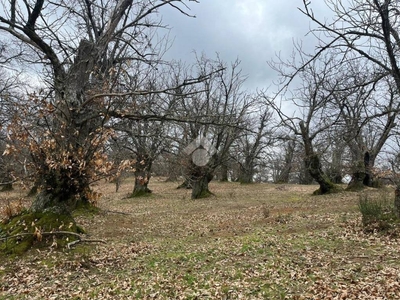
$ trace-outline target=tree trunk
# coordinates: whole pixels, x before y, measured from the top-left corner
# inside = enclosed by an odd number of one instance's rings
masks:
[[[353,172],[351,180],[348,185],[347,190],[354,191],[360,190],[364,188],[364,182],[366,175],[366,173],[362,171]]]
[[[252,171],[255,169],[250,166],[241,166],[240,170],[240,174],[239,181],[241,184],[248,184],[253,183],[254,172]]]
[[[313,149],[312,140],[309,135],[308,128],[306,128],[304,123],[302,120],[299,124],[300,126],[303,140],[305,149],[305,164],[306,168],[312,177],[320,186],[318,190],[313,193],[316,194],[325,194],[330,193],[338,191],[337,190],[336,186],[330,181],[328,177],[323,171],[321,165],[320,160],[317,154],[315,154]]]
[[[213,176],[213,174],[206,171],[207,170],[202,170],[193,182],[192,195],[191,199],[196,199],[205,198],[214,195],[210,192],[208,184],[212,180]]]
[[[313,178],[320,186],[319,190],[315,191],[314,194],[325,194],[330,193],[335,191],[335,185],[333,184],[322,170],[319,158],[317,154],[312,154],[307,156],[305,162],[308,170],[310,174]]]
[[[395,191],[394,208],[398,216],[400,217],[400,185],[398,184],[397,183]]]
[[[151,176],[151,171],[152,161],[148,154],[138,154],[137,157],[137,161],[135,165],[135,182],[134,189],[131,195],[131,197],[138,197],[146,195],[152,193],[152,191],[148,188],[148,184],[150,180]]]
[[[276,183],[287,183],[289,182],[289,178],[292,167],[291,163],[284,166],[284,167],[280,172],[277,177]]]
[[[357,159],[359,160],[355,163],[354,170],[354,171],[352,175],[352,178],[347,188],[347,190],[355,191],[363,189],[366,185],[372,187],[373,185],[373,177],[372,170],[374,158],[371,159],[369,152],[368,151],[362,154],[363,158],[364,159]]]
[[[185,165],[186,167],[186,171],[185,178],[184,182],[177,187],[177,189],[192,189],[193,187],[193,183],[196,179],[196,177],[193,171],[197,166],[193,163],[191,159],[188,159]]]
[[[365,186],[372,187],[376,186],[375,177],[374,179],[373,169],[375,161],[375,155],[370,154],[370,152],[366,152],[364,155],[365,175],[365,179],[364,177],[363,183]]]
[[[43,189],[32,203],[32,210],[38,212],[49,209],[68,212],[78,207],[84,207],[94,201],[90,187],[90,181],[101,169],[105,168],[105,159],[101,152],[102,146],[106,139],[101,127],[102,119],[97,112],[97,102],[86,102],[89,94],[99,88],[102,83],[92,83],[89,79],[91,72],[97,73],[95,66],[98,61],[97,49],[90,41],[81,40],[74,62],[68,71],[64,72],[59,71],[54,75],[55,101],[57,108],[49,118],[48,130],[52,132],[51,139],[42,144],[40,149],[33,154],[38,170],[37,179],[41,184]]]
[[[295,150],[296,145],[295,141],[291,140],[293,141],[289,141],[285,147],[285,151],[284,162],[285,163],[284,167],[280,170],[278,175],[277,178],[276,183],[288,183],[290,178],[290,173],[292,169],[293,163],[293,158]]]
[[[79,207],[85,207],[90,204],[91,191],[89,184],[89,178],[81,173],[82,170],[78,168],[72,168],[65,170],[49,170],[44,174],[43,187],[42,191],[38,194],[32,204],[31,209],[34,212],[50,211],[62,214],[67,213]]]
[[[228,165],[226,162],[222,164],[220,170],[220,179],[218,179],[222,182],[227,182],[228,180]]]
[[[311,175],[305,163],[304,161],[304,163],[300,165],[300,168],[298,177],[299,183],[305,185],[309,185],[313,184],[314,180],[314,179]]]

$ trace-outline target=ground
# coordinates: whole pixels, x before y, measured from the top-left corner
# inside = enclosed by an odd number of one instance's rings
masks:
[[[312,196],[315,186],[259,184],[246,185],[210,182],[210,190],[216,195],[206,199],[190,200],[191,190],[177,189],[178,183],[164,182],[163,178],[154,178],[149,184],[154,194],[141,198],[128,198],[134,183],[127,179],[116,194],[114,185],[102,182],[93,187],[104,195],[97,204],[102,211],[97,215],[82,215],[76,217],[77,222],[86,229],[88,239],[100,239],[107,243],[86,243],[77,245],[74,249],[50,249],[34,250],[19,258],[3,257],[0,267],[0,299],[400,299],[400,280],[399,239],[393,236],[362,233],[361,218],[357,208],[360,193],[349,192],[323,196]],[[26,191],[16,190],[0,194],[0,206],[24,195]],[[368,195],[378,195],[383,190],[367,189]],[[29,204],[29,199],[24,199],[22,203]]]

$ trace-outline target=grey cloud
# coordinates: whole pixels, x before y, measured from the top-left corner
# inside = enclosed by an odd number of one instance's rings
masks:
[[[194,59],[193,51],[204,53],[209,57],[214,57],[217,51],[223,60],[230,62],[238,58],[242,61],[243,73],[249,76],[246,86],[251,89],[268,87],[276,75],[266,63],[274,58],[277,53],[287,57],[291,54],[293,46],[293,40],[308,40],[305,36],[309,30],[310,22],[297,8],[303,4],[301,0],[274,1],[270,0],[205,0],[191,6],[191,11],[197,18],[190,18],[180,14],[172,9],[162,12],[164,22],[171,27],[170,35],[175,41],[166,58],[181,59],[185,61],[190,61]],[[328,14],[323,8],[324,1],[319,1],[314,9],[317,14]],[[306,43],[307,48],[310,52],[314,47],[313,40]]]

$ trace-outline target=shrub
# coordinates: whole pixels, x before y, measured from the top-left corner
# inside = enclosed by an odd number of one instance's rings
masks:
[[[365,231],[369,232],[376,231],[387,231],[398,227],[400,221],[395,211],[393,202],[390,198],[387,193],[382,193],[376,198],[371,198],[364,194],[360,196],[358,207],[362,215],[362,223]]]

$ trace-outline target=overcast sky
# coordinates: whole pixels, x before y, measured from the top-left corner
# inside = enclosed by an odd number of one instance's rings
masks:
[[[297,8],[302,6],[303,0],[285,0],[281,1],[271,0],[200,0],[200,4],[190,3],[190,13],[196,16],[196,18],[190,18],[170,9],[166,9],[162,12],[164,23],[171,27],[170,37],[175,39],[173,46],[167,54],[167,58],[181,59],[185,61],[190,61],[194,59],[193,50],[200,54],[205,53],[207,57],[214,58],[217,51],[225,62],[231,62],[238,58],[241,62],[241,67],[244,74],[248,75],[246,87],[250,89],[267,88],[276,77],[276,73],[271,70],[266,62],[272,59],[279,53],[286,58],[291,54],[293,47],[293,41],[303,40],[306,48],[313,52],[314,47],[314,39],[306,36],[310,27],[310,22]],[[312,2],[313,10],[317,16],[328,17],[329,13],[325,6],[324,1],[318,0]]]

